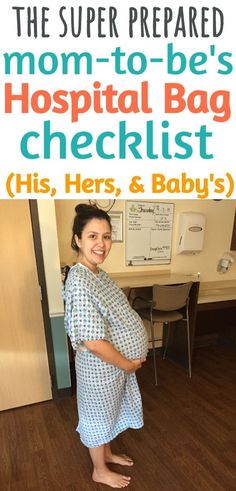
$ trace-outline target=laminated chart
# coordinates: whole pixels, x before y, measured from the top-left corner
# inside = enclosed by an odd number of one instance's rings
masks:
[[[171,262],[171,246],[174,210],[174,204],[170,203],[161,203],[149,201],[127,201],[126,206],[126,221],[127,225],[126,234],[126,265],[142,265],[167,264]]]

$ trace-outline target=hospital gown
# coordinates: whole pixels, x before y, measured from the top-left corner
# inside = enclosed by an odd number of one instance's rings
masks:
[[[66,283],[64,292],[65,306],[65,328],[76,354],[75,362],[77,381],[77,397],[79,420],[77,430],[84,445],[90,448],[98,446],[111,441],[120,433],[128,428],[141,428],[143,424],[143,414],[141,397],[135,373],[129,374],[119,368],[105,362],[95,355],[84,346],[83,342],[93,340],[107,340],[121,353],[128,359],[145,358],[147,354],[147,347],[148,343],[146,331],[140,317],[130,306],[125,295],[108,274],[101,270],[96,274],[86,267],[78,263],[71,268]]]

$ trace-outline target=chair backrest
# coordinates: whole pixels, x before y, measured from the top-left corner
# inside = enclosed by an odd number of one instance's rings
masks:
[[[130,292],[130,288],[128,287],[123,287],[122,290],[124,294],[128,297],[128,296]]]
[[[153,285],[153,296],[154,308],[163,311],[172,311],[184,307],[186,304],[192,284],[192,282],[187,282],[187,283],[176,285]]]

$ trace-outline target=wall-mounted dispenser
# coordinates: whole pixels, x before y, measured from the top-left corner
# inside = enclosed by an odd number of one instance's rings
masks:
[[[205,215],[193,212],[184,212],[180,214],[179,222],[179,226],[177,240],[177,254],[193,254],[198,253],[203,250],[204,235],[205,229],[206,219]]]

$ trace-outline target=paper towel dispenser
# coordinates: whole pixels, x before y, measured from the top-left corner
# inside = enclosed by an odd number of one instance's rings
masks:
[[[193,212],[184,212],[180,214],[179,225],[177,240],[177,254],[193,254],[202,251],[203,247],[205,229],[206,219],[205,215]]]

